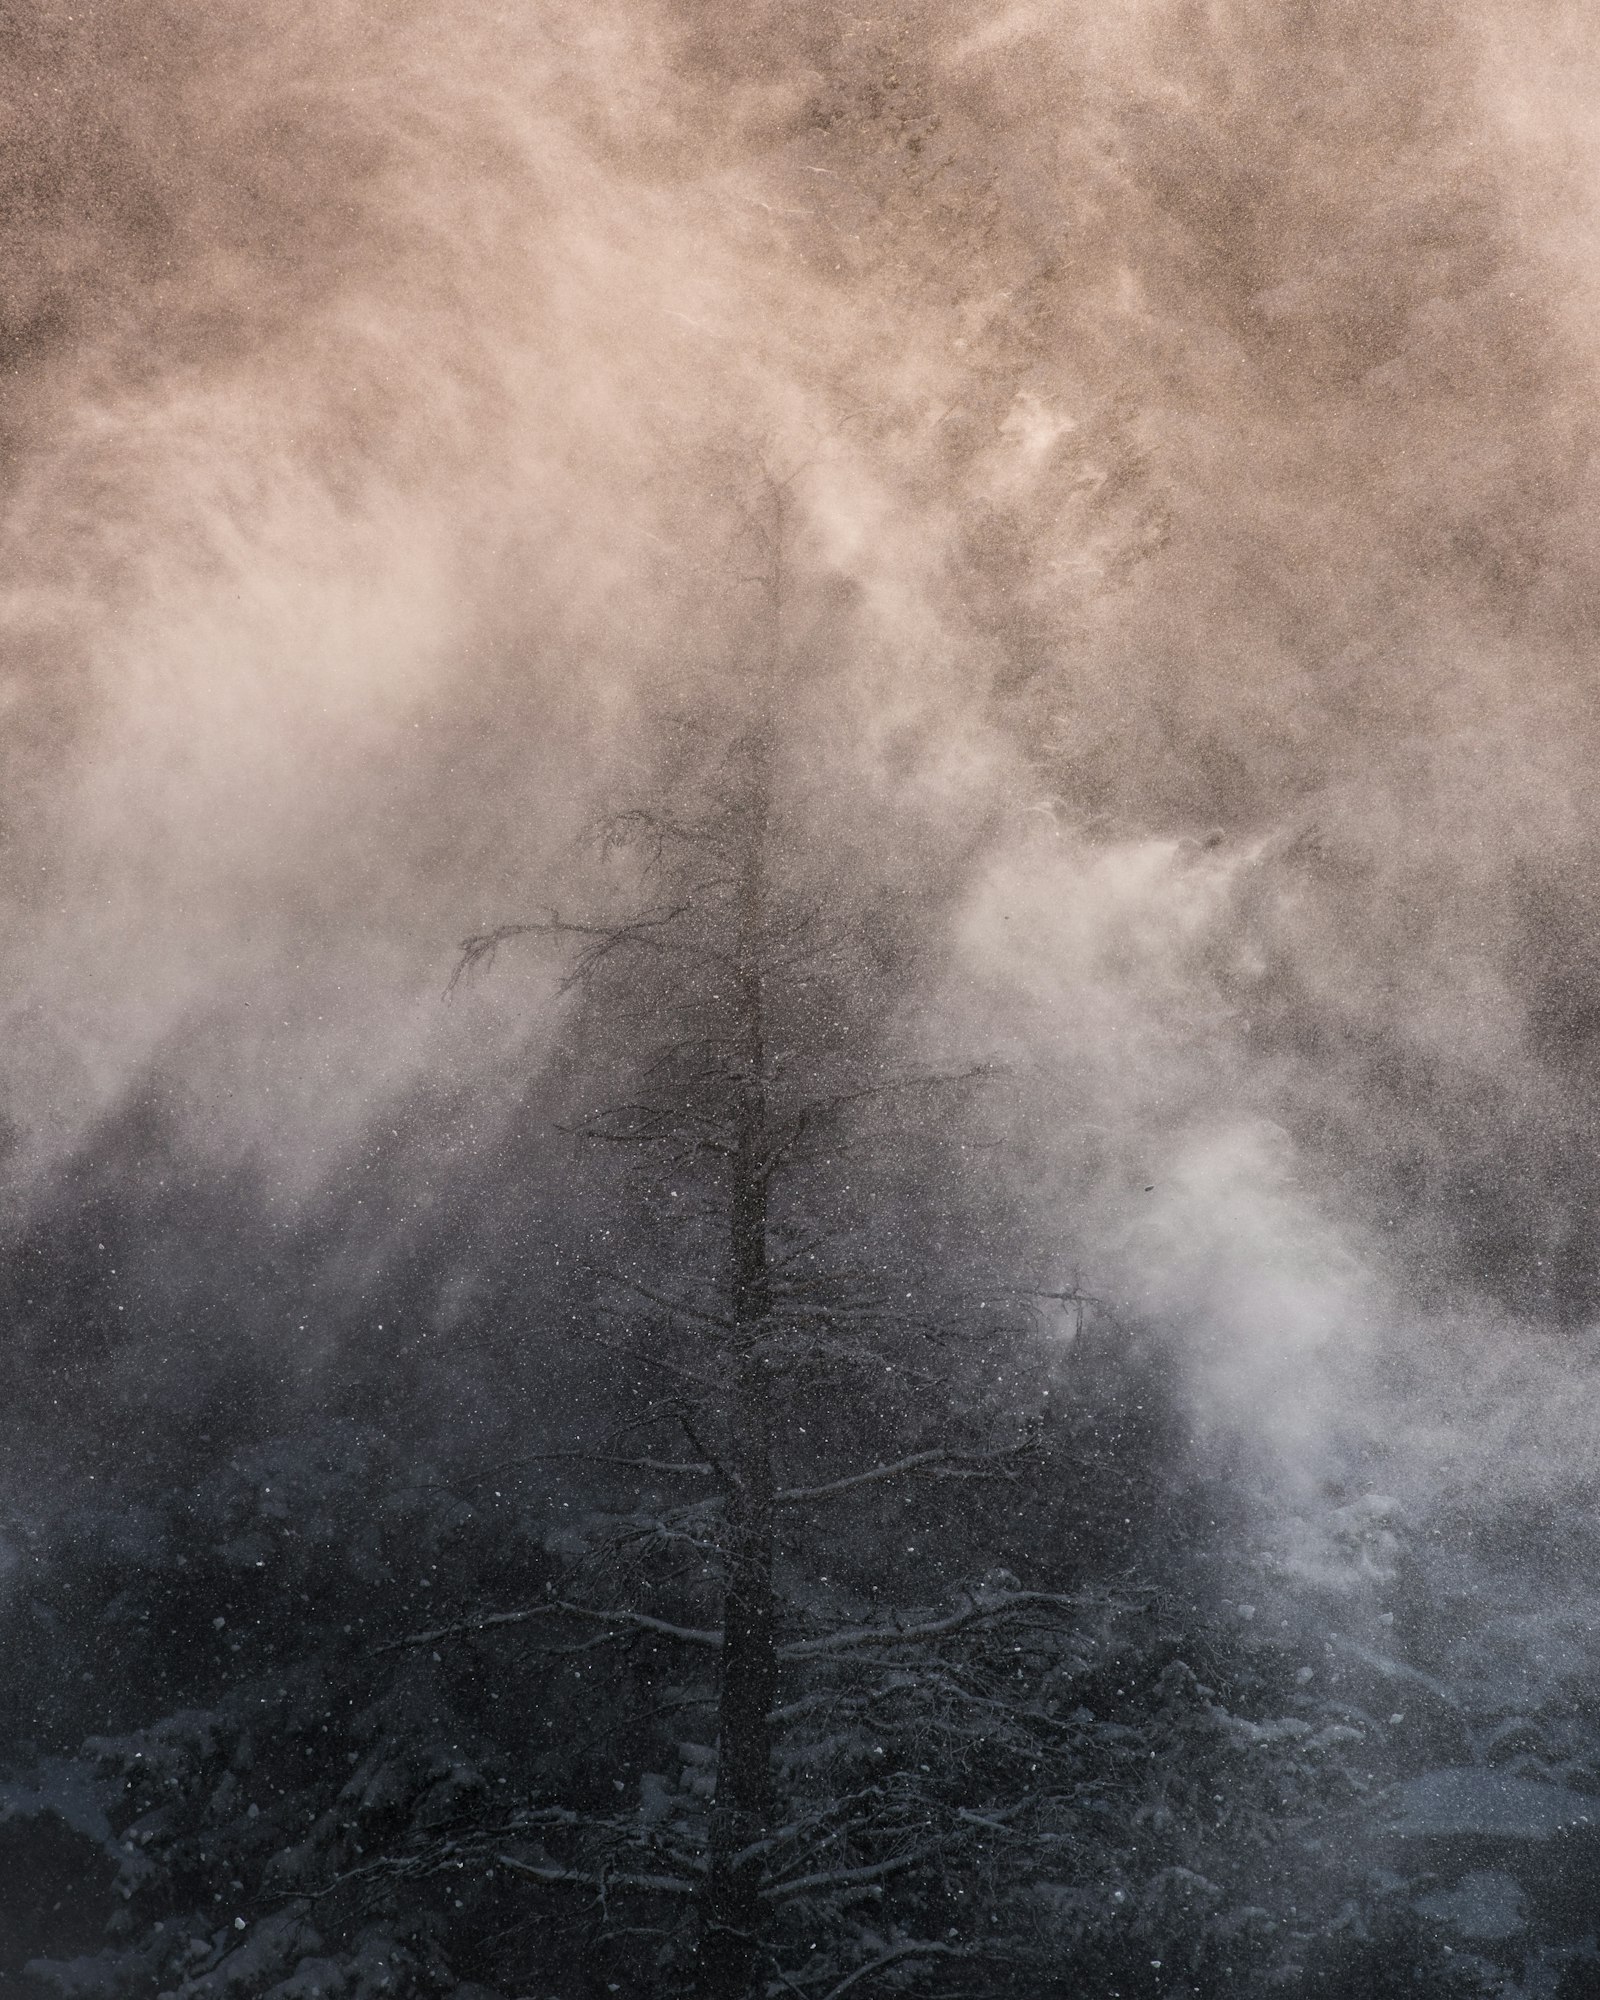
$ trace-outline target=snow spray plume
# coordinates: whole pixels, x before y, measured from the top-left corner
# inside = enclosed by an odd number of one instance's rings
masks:
[[[447,1171],[402,1108],[537,1064],[554,990],[530,974],[439,1007],[454,941],[560,886],[576,828],[647,760],[660,689],[740,635],[739,531],[764,466],[800,468],[796,552],[832,661],[820,750],[837,836],[943,923],[947,887],[987,841],[954,934],[984,961],[939,994],[940,1036],[1070,1059],[1042,1254],[1098,1261],[1141,1312],[1196,1324],[1196,1392],[1299,1455],[1343,1427],[1360,1397],[1305,1356],[1372,1349],[1472,1298],[1583,1317],[1596,1281],[1580,1239],[1593,1104],[1588,948],[1596,831],[1580,780],[1595,749],[1585,638],[1595,584],[1591,455],[1573,409],[1592,367],[1584,198],[1594,81],[1575,10],[1468,6],[1016,6],[982,19],[950,0],[856,16],[750,5],[254,7],[167,2],[61,17],[15,9],[5,28],[7,341],[5,567],[9,1190],[18,1216],[51,1212],[66,1159],[147,1098],[200,1159],[249,1170],[290,1215],[314,1209],[384,1133],[402,1150],[391,1184],[414,1192]],[[484,1125],[509,1116],[507,1092],[481,1092]]]

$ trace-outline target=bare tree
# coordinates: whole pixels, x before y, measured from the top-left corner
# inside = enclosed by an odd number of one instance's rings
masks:
[[[667,1913],[634,1929],[677,1937],[676,1903],[693,1910],[692,1985],[707,2000],[743,2000],[767,1989],[841,1993],[976,1952],[948,1923],[939,1936],[881,1935],[845,1916],[882,1900],[887,1886],[1009,1837],[1001,1819],[963,1818],[918,1775],[826,1795],[840,1735],[815,1729],[822,1714],[849,1734],[901,1732],[947,1761],[952,1741],[998,1734],[983,1647],[1010,1628],[1014,1660],[1034,1660],[1044,1631],[1066,1646],[1072,1603],[1003,1578],[908,1614],[840,1619],[818,1550],[831,1544],[825,1514],[860,1509],[919,1480],[1017,1480],[1032,1440],[1020,1415],[1000,1427],[968,1408],[951,1359],[968,1335],[1003,1331],[1003,1295],[960,1294],[873,1212],[872,1169],[957,1118],[980,1073],[935,1074],[899,1064],[892,1025],[900,944],[872,898],[814,861],[819,815],[784,727],[786,490],[774,485],[762,540],[765,640],[746,678],[723,685],[717,717],[689,732],[677,772],[604,823],[604,842],[629,887],[624,912],[523,919],[466,939],[459,970],[486,965],[505,944],[530,937],[564,953],[594,1096],[568,1129],[631,1158],[640,1215],[628,1252],[596,1259],[596,1339],[634,1389],[596,1466],[640,1479],[645,1493],[620,1515],[588,1584],[572,1595],[414,1636],[414,1643],[536,1629],[556,1644],[619,1644],[698,1661],[710,1674],[673,1698],[715,1709],[714,1789],[702,1821],[583,1815],[537,1826],[538,1850],[500,1848],[500,1864],[544,1886],[663,1904]],[[782,1963],[804,1913],[812,1919],[799,1962]]]

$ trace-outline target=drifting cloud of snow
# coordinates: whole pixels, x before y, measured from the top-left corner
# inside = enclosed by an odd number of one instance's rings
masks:
[[[942,915],[965,870],[959,968],[940,1007],[1046,1084],[1018,1131],[1039,1171],[1041,1240],[1133,1312],[1171,1325],[1207,1418],[1260,1424],[1294,1464],[1347,1420],[1364,1357],[1446,1337],[1452,1314],[1581,1320],[1598,1306],[1595,949],[1594,461],[1579,407],[1592,374],[1592,59],[1570,8],[1443,7],[1014,6],[983,21],[957,0],[916,0],[873,18],[709,0],[537,9],[141,3],[98,16],[19,15],[5,26],[5,85],[28,116],[3,210],[8,265],[5,554],[6,1112],[17,1201],[41,1202],[97,1125],[154,1091],[209,1157],[249,1157],[309,1204],[431,1079],[496,1079],[550,1019],[554,994],[534,973],[438,1006],[456,938],[560,892],[574,827],[642,755],[648,694],[739,644],[743,531],[762,459],[797,479],[795,649],[808,668],[831,839]]]

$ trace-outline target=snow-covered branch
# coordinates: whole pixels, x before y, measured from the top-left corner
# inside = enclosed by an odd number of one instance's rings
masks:
[[[941,1470],[954,1477],[983,1477],[982,1468],[1017,1459],[1030,1448],[1026,1440],[1003,1447],[979,1452],[964,1452],[940,1448],[924,1450],[894,1461],[812,1486],[781,1489],[774,1498],[779,1505],[797,1505],[827,1499],[922,1469]]]
[[[506,1854],[497,1854],[496,1863],[517,1876],[546,1885],[589,1889],[601,1895],[617,1889],[687,1896],[696,1894],[701,1886],[692,1880],[675,1876],[625,1872],[592,1872],[551,1865],[531,1864]]]
[[[873,1864],[819,1871],[790,1877],[767,1885],[761,1891],[763,1899],[774,1902],[787,1901],[797,1896],[841,1888],[856,1888],[880,1882],[923,1862],[935,1851],[932,1847],[918,1847],[913,1851]]]
[[[877,1647],[894,1648],[937,1641],[1030,1609],[1079,1610],[1084,1602],[1080,1597],[1051,1593],[1020,1591],[989,1594],[944,1617],[900,1624],[884,1624],[843,1629],[835,1633],[789,1643],[781,1649],[783,1657],[791,1660],[825,1658],[839,1654]]]
[[[893,1946],[856,1968],[828,1990],[820,2000],[839,2000],[866,1979],[898,1963],[916,1959],[969,1957],[973,1955],[969,1948],[937,1940],[912,1940]]]
[[[714,1650],[721,1649],[722,1631],[689,1627],[625,1608],[601,1609],[554,1598],[547,1603],[520,1610],[495,1613],[442,1625],[393,1641],[379,1650],[390,1651],[434,1645],[444,1640],[517,1626],[554,1617],[568,1617],[621,1629],[647,1633],[687,1645]]]

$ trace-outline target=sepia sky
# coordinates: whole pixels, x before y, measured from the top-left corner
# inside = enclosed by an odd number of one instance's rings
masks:
[[[1600,46],[1577,4],[917,1],[867,11],[687,0],[29,2],[0,21],[0,467],[0,834],[6,1199],[15,1226],[48,1211],[135,1104],[153,1106],[207,1174],[246,1172],[285,1216],[313,1212],[437,1090],[489,1129],[507,1066],[537,1066],[554,994],[536,962],[442,1001],[459,938],[558,893],[575,831],[645,758],[660,697],[737,644],[750,497],[769,473],[794,478],[800,709],[813,704],[820,838],[913,897],[943,956],[922,1031],[1038,1077],[1020,1142],[1044,1278],[1076,1269],[1182,1343],[1204,1412],[1265,1423],[1290,1458],[1349,1424],[1357,1373],[1442,1347],[1583,1340],[1596,1312],[1600,1009],[1595,393],[1600,357]],[[422,1137],[392,1187],[446,1173]]]

